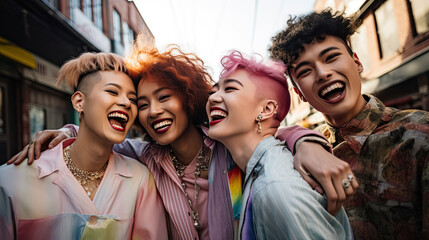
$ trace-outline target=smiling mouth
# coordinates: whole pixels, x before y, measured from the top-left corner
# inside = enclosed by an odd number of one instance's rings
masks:
[[[209,124],[210,124],[210,126],[214,125],[220,122],[228,116],[227,112],[223,110],[219,109],[214,109],[216,110],[211,110],[210,115],[211,120]]]
[[[155,131],[157,133],[161,133],[165,132],[169,129],[172,124],[173,121],[170,119],[161,119],[152,123],[152,127]]]
[[[128,122],[128,114],[127,114],[123,112],[115,111],[108,114],[108,119],[110,124],[114,129],[122,132],[125,131],[126,126]]]
[[[335,83],[325,87],[319,91],[319,97],[331,103],[334,103],[340,100],[344,94],[345,87],[344,83],[340,82],[335,82]]]

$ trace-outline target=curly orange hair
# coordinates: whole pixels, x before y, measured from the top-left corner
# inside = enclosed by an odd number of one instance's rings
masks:
[[[207,124],[207,115],[205,109],[206,103],[208,99],[211,88],[214,82],[207,71],[203,61],[193,53],[185,53],[176,45],[169,45],[163,53],[154,48],[137,48],[136,43],[134,48],[130,55],[126,57],[125,61],[130,75],[133,79],[143,81],[149,77],[156,79],[161,83],[167,85],[177,92],[181,97],[186,112],[194,125],[203,125]],[[139,81],[134,81],[137,85]]]

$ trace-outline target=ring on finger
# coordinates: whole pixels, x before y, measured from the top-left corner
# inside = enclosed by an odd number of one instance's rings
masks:
[[[350,174],[348,176],[347,174],[347,179],[349,182],[353,182],[352,181],[354,178],[355,177],[351,174]]]
[[[34,142],[34,140],[31,140],[29,144],[30,145],[32,145]]]
[[[342,185],[344,189],[348,189],[350,186],[351,185],[349,180],[347,179],[342,179]]]
[[[299,168],[301,171],[302,172],[306,175],[309,176],[311,176],[310,172],[306,171],[302,166],[299,166]]]

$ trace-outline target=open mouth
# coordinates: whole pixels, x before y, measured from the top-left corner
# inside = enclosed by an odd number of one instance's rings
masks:
[[[157,120],[152,123],[152,127],[155,131],[157,133],[161,133],[165,132],[169,129],[172,124],[172,119],[159,119],[161,120]]]
[[[343,98],[344,94],[345,87],[344,83],[340,82],[336,82],[323,88],[319,91],[319,97],[326,100],[328,102],[333,103],[337,102]]]
[[[109,122],[113,129],[120,131],[125,131],[126,126],[128,122],[128,114],[125,113],[120,111],[115,111],[108,114],[108,116]]]
[[[218,108],[211,108],[210,115],[211,120],[209,124],[210,124],[210,126],[214,125],[220,122],[228,116],[227,112],[222,109]]]

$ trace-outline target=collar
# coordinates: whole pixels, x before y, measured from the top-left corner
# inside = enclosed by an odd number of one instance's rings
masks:
[[[42,153],[41,157],[36,161],[39,171],[39,178],[42,178],[51,174],[56,171],[65,172],[70,172],[67,167],[64,160],[63,151],[64,148],[72,144],[77,138],[68,138],[60,143],[55,147]],[[109,162],[106,171],[111,171],[124,177],[132,177],[132,174],[129,168],[123,160],[122,161],[123,156],[116,153],[112,151],[109,157]]]
[[[259,142],[254,152],[248,162],[246,167],[246,171],[245,184],[248,179],[254,171],[259,171],[262,166],[258,164],[262,158],[264,154],[268,151],[269,147],[269,146],[273,145],[276,141],[280,141],[271,136],[266,138]]]
[[[162,161],[170,161],[169,147],[167,146],[163,146],[156,143],[157,144],[152,144],[148,145],[150,154],[152,159],[158,164]],[[197,126],[198,129],[199,127],[203,135],[203,139],[204,139],[203,143],[213,151],[216,145],[216,141],[208,137],[208,128],[204,126]],[[143,157],[147,157],[144,155],[143,153]]]
[[[363,95],[363,96],[367,103],[359,114],[339,128],[336,128],[328,124],[326,124],[319,129],[322,133],[328,140],[332,144],[336,145],[343,141],[347,142],[354,152],[359,153],[363,145],[366,140],[374,131],[378,127],[382,121],[386,122],[392,120],[392,113],[389,108],[386,108],[384,104],[380,100],[373,96],[369,95]]]

